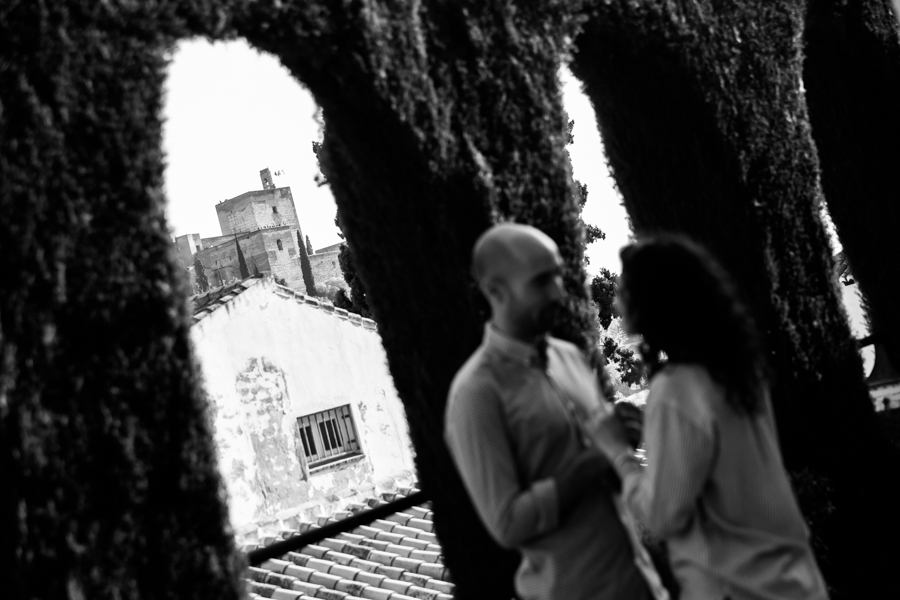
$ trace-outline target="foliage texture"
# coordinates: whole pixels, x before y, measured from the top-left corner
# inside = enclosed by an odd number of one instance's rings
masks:
[[[194,262],[194,269],[195,277],[199,289],[199,293],[203,293],[209,290],[210,286],[209,281],[204,268],[198,256],[195,255]]]
[[[567,264],[566,283],[572,295],[568,318],[560,319],[559,333],[586,345],[593,321],[587,303],[582,262],[582,229],[565,151],[566,127],[556,75],[569,22],[567,3],[540,2],[514,7],[505,2],[431,2],[400,7],[371,3],[310,11],[308,20],[316,26],[316,53],[296,40],[299,20],[254,14],[248,40],[273,53],[313,92],[326,118],[323,170],[333,190],[347,242],[387,353],[395,384],[407,410],[421,484],[434,498],[435,524],[461,597],[510,597],[517,555],[498,549],[481,526],[442,441],[444,400],[453,374],[478,344],[486,309],[468,275],[469,254],[476,237],[495,220],[512,219],[537,224],[560,244]],[[269,19],[264,35],[258,20]],[[476,558],[471,547],[483,549]]]
[[[345,243],[340,250],[338,258],[342,274],[350,289],[349,294],[343,288],[336,293],[335,306],[342,308],[366,318],[372,318],[372,313],[367,302],[365,288],[358,274],[353,259],[353,254]]]
[[[315,286],[315,281],[308,254],[309,240],[308,236],[306,239],[306,244],[304,244],[302,232],[298,229],[297,234],[298,249],[301,265],[301,270],[305,288],[307,294],[314,297],[318,295]]]
[[[557,78],[559,61],[572,34],[571,2],[430,2],[401,5],[391,2],[168,1],[108,3],[63,0],[56,2],[10,3],[0,6],[0,198],[9,216],[0,225],[6,274],[0,306],[3,402],[0,406],[0,459],[3,465],[1,562],[13,571],[3,582],[10,597],[171,598],[238,597],[238,574],[196,372],[189,350],[185,283],[175,264],[163,217],[160,109],[167,51],[177,39],[199,35],[218,40],[241,36],[274,55],[311,90],[324,112],[329,160],[325,170],[333,187],[345,232],[408,414],[421,485],[433,498],[436,527],[461,598],[510,597],[517,554],[497,548],[479,523],[442,441],[444,400],[453,374],[479,342],[485,308],[467,274],[471,245],[492,222],[507,218],[538,225],[561,245],[571,302],[556,332],[587,347],[593,336],[582,261],[584,233],[565,151],[566,127]]]
[[[732,273],[763,334],[773,372],[772,393],[786,465],[795,477],[801,470],[825,492],[797,490],[815,537],[819,561],[836,598],[894,596],[898,585],[889,565],[898,559],[897,535],[900,515],[886,508],[900,501],[897,455],[879,429],[862,375],[861,361],[838,297],[829,244],[817,210],[821,201],[818,163],[801,85],[804,3],[756,1],[634,4],[623,0],[597,4],[577,44],[572,70],[584,83],[595,108],[611,170],[638,235],[662,231],[682,232],[707,245]],[[886,510],[872,510],[874,498]],[[815,512],[832,502],[835,510]]]
[[[236,600],[241,596],[240,567],[230,532],[213,443],[205,418],[206,405],[189,345],[188,283],[177,263],[164,218],[161,111],[166,65],[164,50],[182,31],[176,8],[159,5],[123,14],[122,4],[72,1],[0,4],[0,202],[5,216],[0,222],[0,257],[5,275],[0,285],[0,554],[4,598],[186,599],[211,597]]]
[[[900,313],[897,309],[897,300],[900,296],[900,256],[895,241],[900,225],[900,188],[897,184],[896,172],[900,159],[900,39],[898,23],[888,0],[869,0],[854,2],[835,0],[810,0],[805,31],[805,56],[803,75],[812,130],[821,166],[824,196],[854,277],[865,297],[869,321],[895,367],[900,366]]]
[[[250,273],[244,254],[236,237],[235,239],[237,259],[239,270],[239,274],[242,280],[250,277]]]

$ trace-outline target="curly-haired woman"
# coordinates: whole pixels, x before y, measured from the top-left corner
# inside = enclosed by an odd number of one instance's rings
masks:
[[[587,420],[585,427],[595,444],[610,457],[623,482],[623,500],[633,515],[654,534],[666,540],[672,566],[686,600],[824,600],[829,596],[808,541],[809,535],[782,462],[766,380],[765,364],[753,323],[725,272],[707,252],[685,239],[659,236],[627,247],[620,252],[623,266],[617,303],[627,331],[643,335],[643,354],[652,374],[643,430],[649,465],[639,466],[619,419],[597,415]]]

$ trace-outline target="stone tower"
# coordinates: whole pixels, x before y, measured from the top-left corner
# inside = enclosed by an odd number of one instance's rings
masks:
[[[275,185],[273,176],[269,168],[267,167],[260,171],[260,177],[262,185],[264,190],[275,189],[276,185]]]

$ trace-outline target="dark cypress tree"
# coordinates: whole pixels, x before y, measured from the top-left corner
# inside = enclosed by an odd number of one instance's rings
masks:
[[[349,288],[349,292],[343,289],[338,290],[335,297],[334,304],[338,307],[366,318],[374,318],[366,300],[365,287],[357,273],[353,260],[353,256],[348,244],[346,242],[341,245],[338,257],[338,261],[343,277]],[[334,224],[338,229],[338,234],[341,239],[346,239],[341,229],[339,215],[335,215]],[[317,153],[321,150],[325,156],[323,147],[321,143],[316,149]],[[328,181],[323,174],[323,180]]]
[[[307,294],[314,297],[318,295],[315,286],[315,282],[311,267],[310,261],[306,251],[306,247],[303,243],[303,239],[301,231],[299,229],[296,234],[301,264],[301,269],[305,288]]]
[[[315,47],[328,54],[308,61],[308,50],[298,49],[296,25],[269,18],[265,33],[257,26],[245,35],[257,46],[274,54],[309,87],[322,108],[326,123],[324,171],[336,199],[344,232],[382,338],[397,389],[407,411],[421,486],[434,497],[435,525],[456,583],[458,598],[510,597],[518,555],[499,549],[480,524],[443,442],[443,414],[448,386],[457,369],[480,342],[486,307],[469,276],[469,256],[476,237],[493,222],[507,217],[539,225],[560,245],[566,264],[565,283],[572,297],[567,318],[561,319],[557,333],[588,346],[597,332],[589,309],[583,267],[583,230],[571,175],[565,158],[566,126],[557,76],[567,37],[574,34],[574,23],[561,3],[466,2],[417,4],[415,10],[381,11],[377,20],[357,13],[363,7],[349,4],[334,27],[318,32]],[[325,22],[333,9],[322,8],[310,21]]]
[[[900,291],[900,255],[894,242],[900,227],[900,195],[896,175],[900,159],[900,41],[896,17],[888,0],[864,0],[853,2],[830,0],[810,0],[807,19],[803,76],[813,135],[822,169],[822,186],[827,204],[854,276],[865,299],[872,327],[895,367],[900,368],[900,311],[896,309]]]
[[[242,280],[250,277],[250,272],[243,253],[239,243],[236,237],[235,238],[237,256],[239,271],[240,276]]]
[[[888,509],[900,500],[897,456],[879,429],[862,375],[861,360],[837,295],[828,241],[819,214],[818,166],[802,91],[803,2],[740,1],[715,4],[634,4],[624,0],[596,6],[577,45],[573,68],[593,101],[610,166],[637,234],[678,230],[707,245],[733,274],[762,331],[774,371],[773,396],[783,453],[806,516],[811,522],[817,554],[835,598],[894,597],[899,592],[890,567],[900,556],[896,543],[900,514]],[[885,510],[872,510],[874,498]]]
[[[335,306],[366,318],[374,318],[366,300],[365,287],[356,272],[349,245],[345,243],[340,248],[338,260],[342,275],[349,288],[349,292],[343,289],[338,290],[334,299]],[[323,144],[318,142],[313,142],[313,151],[316,155],[319,163],[320,172],[317,176],[317,182],[320,186],[328,184],[328,180],[322,169],[322,161],[325,156],[325,150]],[[338,235],[342,240],[346,239],[341,229],[339,214],[335,214],[334,223],[338,230]]]
[[[0,12],[0,202],[5,217],[0,221],[2,279],[0,283],[0,388],[0,559],[4,599],[59,598],[146,600],[215,598],[237,600],[244,595],[200,382],[190,349],[187,277],[174,261],[164,215],[161,109],[167,66],[164,50],[175,41],[174,11],[146,9],[143,4],[97,6],[87,1],[65,0],[49,3],[5,4]]]
[[[345,243],[341,248],[339,255],[339,262],[343,276],[350,289],[349,296],[343,289],[338,291],[335,301],[335,305],[366,318],[372,318],[372,314],[366,298],[365,288],[357,274],[353,259],[353,255]]]
[[[194,271],[195,277],[200,293],[203,293],[209,290],[210,286],[209,281],[206,275],[205,270],[199,258],[199,256],[195,255],[194,262]]]
[[[312,255],[314,254],[314,250],[309,238],[308,234],[306,237],[305,235],[306,250],[308,255]]]

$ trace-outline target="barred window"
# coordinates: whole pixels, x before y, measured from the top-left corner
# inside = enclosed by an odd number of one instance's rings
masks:
[[[344,406],[297,418],[303,450],[310,469],[327,465],[340,459],[355,455],[362,454],[349,405]]]

